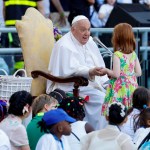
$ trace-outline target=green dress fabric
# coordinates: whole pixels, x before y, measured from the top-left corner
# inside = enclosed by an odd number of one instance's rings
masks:
[[[135,65],[137,57],[136,53],[134,52],[132,52],[132,56],[130,60],[126,57],[126,55],[119,51],[117,51],[113,54],[120,58],[120,77],[118,78],[114,78],[110,79],[110,82],[107,88],[105,99],[102,108],[102,114],[106,116],[107,110],[108,105],[112,103],[113,102],[118,101],[122,103],[128,108],[132,106],[132,94],[137,87],[138,87],[137,78],[136,78],[134,70],[135,70]]]

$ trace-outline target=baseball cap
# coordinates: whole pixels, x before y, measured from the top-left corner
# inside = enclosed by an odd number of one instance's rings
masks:
[[[42,119],[45,123],[47,126],[53,125],[63,121],[68,121],[66,122],[72,123],[76,121],[77,120],[71,117],[62,109],[58,108],[58,109],[51,110],[45,113],[44,114],[43,118]]]
[[[62,90],[58,88],[48,94],[50,95],[50,96],[54,98],[59,102],[57,103],[61,103],[64,98],[66,97],[66,93]]]

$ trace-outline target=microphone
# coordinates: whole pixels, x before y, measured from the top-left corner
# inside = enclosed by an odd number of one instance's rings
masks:
[[[112,51],[107,48],[97,37],[93,37],[93,41],[97,44],[104,48],[106,50],[112,55],[113,54]]]

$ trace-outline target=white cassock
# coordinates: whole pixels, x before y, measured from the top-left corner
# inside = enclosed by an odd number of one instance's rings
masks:
[[[105,65],[102,57],[97,46],[93,40],[91,36],[88,42],[84,45],[80,44],[75,38],[72,34],[73,33],[69,32],[63,36],[57,43],[56,41],[54,48],[53,48],[48,69],[51,74],[55,76],[60,76],[64,77],[73,76],[82,76],[89,79],[90,80],[89,73],[89,69],[96,67],[105,67]],[[88,121],[95,129],[99,129],[104,127],[105,118],[101,115],[101,107],[104,100],[105,95],[105,91],[103,87],[102,88],[102,84],[108,80],[108,77],[106,75],[101,77],[97,76],[91,81],[89,81],[89,85],[85,87],[80,87],[80,94],[88,95],[90,99],[89,100],[85,105],[85,116],[84,120]],[[73,83],[54,83],[54,84],[50,81],[48,79],[47,84],[47,93],[49,93],[56,88],[59,88],[67,92],[72,92],[73,87]]]

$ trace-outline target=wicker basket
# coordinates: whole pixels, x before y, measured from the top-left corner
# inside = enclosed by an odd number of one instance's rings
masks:
[[[32,79],[31,77],[27,77],[26,72],[24,69],[20,69],[15,72],[14,75],[10,76],[8,76],[8,74],[2,69],[0,69],[2,71],[4,71],[5,75],[0,76],[0,99],[2,100],[6,100],[8,101],[11,95],[17,91],[25,90],[26,91],[30,92],[31,88]],[[23,74],[23,78],[22,76],[18,76],[16,75],[20,72],[24,73]]]

